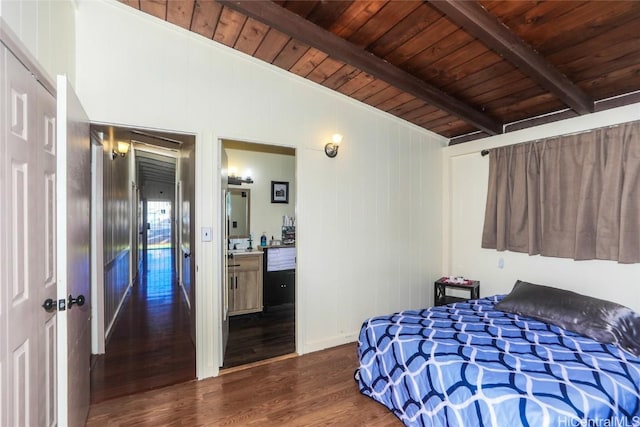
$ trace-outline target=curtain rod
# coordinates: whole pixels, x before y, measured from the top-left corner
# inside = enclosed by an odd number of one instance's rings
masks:
[[[581,130],[565,134],[555,135],[550,136],[527,141],[520,142],[512,145],[516,145],[523,144],[531,142],[538,142],[556,138],[578,135],[604,129],[610,129],[618,127],[624,125],[635,123],[640,123],[640,120],[635,120],[633,121],[625,122],[608,125],[590,129]],[[484,149],[479,153],[484,157],[490,153],[490,149]]]

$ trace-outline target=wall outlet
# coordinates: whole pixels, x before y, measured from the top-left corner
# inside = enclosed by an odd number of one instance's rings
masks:
[[[503,269],[504,267],[504,258],[502,257],[500,257],[498,261],[498,267],[499,269]]]
[[[210,242],[212,239],[212,229],[209,227],[202,227],[201,230],[201,241],[206,242]]]

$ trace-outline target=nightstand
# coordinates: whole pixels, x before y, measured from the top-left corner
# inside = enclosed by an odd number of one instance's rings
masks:
[[[468,280],[464,283],[457,283],[449,282],[446,277],[443,277],[434,282],[434,306],[445,305],[451,303],[463,301],[470,299],[479,299],[480,282],[475,280]],[[461,289],[469,292],[469,298],[464,298],[447,295],[447,289]]]

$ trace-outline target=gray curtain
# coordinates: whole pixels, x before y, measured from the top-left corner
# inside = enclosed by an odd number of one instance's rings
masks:
[[[640,121],[599,129],[588,132],[492,149],[490,153],[489,183],[482,241],[482,248],[505,250],[580,260],[594,259],[615,260],[621,263],[640,263]]]

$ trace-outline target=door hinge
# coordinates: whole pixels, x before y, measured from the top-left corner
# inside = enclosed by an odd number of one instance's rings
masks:
[[[66,309],[66,299],[60,299],[58,302],[58,311],[65,311]]]

